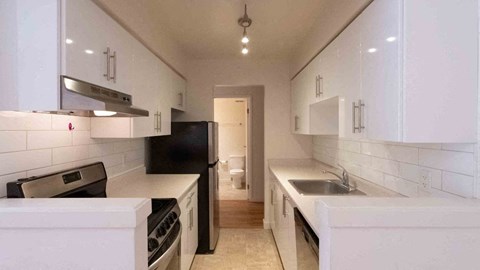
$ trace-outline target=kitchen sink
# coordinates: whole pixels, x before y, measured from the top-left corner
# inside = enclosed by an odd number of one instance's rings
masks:
[[[336,180],[326,179],[321,180],[288,180],[293,187],[302,195],[366,195],[366,194],[358,190],[349,191],[346,187],[344,187],[340,181]]]

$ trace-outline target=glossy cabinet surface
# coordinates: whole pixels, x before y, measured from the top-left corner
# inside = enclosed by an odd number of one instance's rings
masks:
[[[62,19],[63,23],[62,44],[62,74],[108,88],[127,93],[131,92],[131,74],[133,62],[133,51],[132,44],[134,39],[119,25],[103,11],[90,0],[80,0],[72,1],[62,0]]]
[[[179,202],[180,210],[181,210],[180,221],[182,223],[181,246],[181,259],[180,266],[181,270],[189,270],[192,263],[197,249],[198,243],[198,204],[197,200],[198,194],[197,184],[187,192],[186,197]]]
[[[315,135],[318,129],[312,127],[312,121],[305,127],[302,119],[316,119],[308,109],[309,105],[336,96],[340,96],[339,125],[339,137],[358,139],[363,138],[382,141],[421,143],[467,143],[476,141],[478,78],[478,5],[476,0],[457,1],[413,0],[394,1],[386,0],[375,0],[333,41],[301,72],[293,79],[291,85],[292,133]],[[322,95],[312,98],[304,96],[310,86],[303,81],[314,81],[316,74],[320,74]]]
[[[274,183],[275,187],[274,188],[275,192],[273,192],[274,197],[273,204],[273,209],[269,210],[272,212],[273,222],[272,230],[277,247],[284,269],[289,270],[296,270],[297,268],[295,237],[295,227],[293,206],[292,205],[289,196],[283,193],[278,183]]]

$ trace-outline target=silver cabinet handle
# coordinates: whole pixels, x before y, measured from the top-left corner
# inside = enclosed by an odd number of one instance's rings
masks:
[[[356,133],[358,129],[359,131],[359,129],[356,125],[356,111],[358,107],[355,102],[352,102],[352,132],[355,133]]]
[[[157,131],[158,129],[158,113],[155,113],[154,116],[154,130]]]
[[[285,218],[286,215],[286,197],[283,193],[282,195],[282,213]]]
[[[193,226],[193,208],[191,208],[189,212],[189,229],[192,230]]]
[[[360,132],[365,129],[364,120],[364,118],[362,110],[364,110],[365,105],[361,99],[359,99],[359,128]]]
[[[272,206],[274,204],[273,201],[274,201],[273,194],[274,192],[272,188],[271,191],[271,198],[270,202]]]
[[[298,122],[299,118],[300,117],[296,116],[295,117],[294,123],[295,121],[294,126],[295,131],[298,131],[299,129]]]
[[[157,112],[157,126],[159,131],[161,132],[162,130],[162,121],[161,112]]]
[[[183,107],[183,93],[178,93],[179,97],[180,97],[179,101],[180,101],[178,105],[181,107]]]
[[[320,93],[319,92],[319,76],[317,75],[315,79],[315,84],[316,82],[315,89],[315,96],[318,97],[319,97]]]
[[[114,51],[112,57],[111,55],[111,59],[113,59],[113,76],[109,79],[112,79],[114,83],[116,83],[117,73],[116,74],[117,58],[116,51]]]
[[[361,99],[358,100],[358,106],[354,101],[352,104],[352,127],[353,133],[361,133],[364,128],[365,130],[365,127],[363,123],[363,115],[362,111],[365,105]],[[358,126],[356,125],[357,121],[357,117],[358,119]],[[357,112],[358,109],[358,118],[356,113]]]
[[[319,82],[319,96],[324,94],[323,89],[323,76],[322,78],[319,74],[319,80],[318,78]]]
[[[107,68],[106,66],[106,73],[103,74],[103,76],[108,80],[106,81],[110,81],[110,60],[111,56],[110,53],[110,49],[111,48],[107,47],[107,50],[102,53],[106,55]]]

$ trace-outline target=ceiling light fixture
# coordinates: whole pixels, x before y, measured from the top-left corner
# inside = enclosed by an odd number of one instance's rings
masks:
[[[251,26],[252,22],[252,20],[248,17],[247,10],[247,6],[245,3],[245,9],[243,17],[241,17],[238,19],[238,23],[243,29],[243,35],[241,41],[243,45],[241,53],[245,55],[248,54],[247,42],[248,44],[250,40],[247,34],[247,33],[246,29]]]

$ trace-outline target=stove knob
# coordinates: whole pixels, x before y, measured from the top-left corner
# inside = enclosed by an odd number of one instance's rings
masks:
[[[151,252],[155,250],[159,246],[159,242],[155,239],[153,238],[149,238],[148,241],[148,251]]]
[[[163,226],[166,230],[170,229],[170,224],[167,222],[163,222],[162,224],[162,228]]]
[[[174,212],[171,213],[171,214],[174,220],[176,220],[178,217],[178,215]]]
[[[169,224],[173,224],[174,222],[174,220],[172,216],[169,216],[167,220],[168,220]]]
[[[157,231],[157,237],[161,237],[165,235],[166,233],[166,229],[162,226],[160,226]]]

